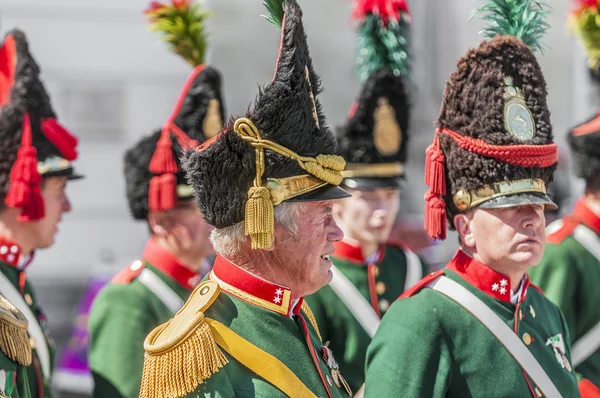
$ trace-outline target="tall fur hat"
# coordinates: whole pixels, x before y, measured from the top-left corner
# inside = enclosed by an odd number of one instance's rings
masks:
[[[571,152],[574,172],[576,176],[586,180],[592,179],[600,174],[600,112],[588,120],[570,130],[567,134],[567,139]]]
[[[194,67],[184,86],[171,115],[163,127],[144,137],[125,153],[124,164],[127,196],[131,213],[134,219],[146,220],[149,210],[166,210],[175,206],[179,200],[193,200],[193,191],[186,181],[180,162],[183,147],[194,147],[204,141],[217,135],[222,129],[225,112],[221,90],[221,76],[216,68],[204,65],[207,42],[204,23],[207,14],[199,8],[199,4],[194,4],[188,1],[175,1],[167,5],[153,2],[146,12],[152,30],[160,32],[172,50]]]
[[[47,92],[40,78],[40,68],[29,51],[29,46],[24,32],[14,29],[6,35],[0,49],[0,139],[2,143],[0,149],[0,195],[7,206],[23,209],[19,221],[35,221],[44,217],[44,207],[40,189],[41,178],[56,176],[64,176],[70,179],[81,178],[75,173],[72,163],[77,157],[77,139],[58,122]]]
[[[355,0],[353,15],[360,23],[357,31],[356,70],[362,84],[360,94],[352,106],[344,125],[337,128],[336,133],[339,147],[338,152],[348,163],[344,176],[344,185],[358,189],[397,188],[403,175],[403,164],[406,160],[407,153],[410,110],[409,96],[410,42],[409,32],[410,17],[405,0]]]
[[[426,181],[430,188],[426,195],[425,226],[431,237],[444,239],[445,235],[446,217],[452,228],[454,215],[475,208],[497,208],[527,204],[554,205],[546,193],[546,186],[551,182],[558,158],[557,146],[553,142],[552,127],[546,101],[547,89],[541,69],[532,51],[540,48],[539,40],[548,26],[544,21],[547,12],[540,1],[513,2],[506,0],[485,0],[477,12],[486,14],[485,18],[493,23],[484,31],[489,39],[458,60],[456,71],[452,73],[446,85],[433,144],[427,150]]]
[[[269,10],[269,19],[281,28],[281,41],[273,81],[260,91],[253,108],[246,116],[229,123],[220,134],[196,150],[186,152],[184,158],[184,169],[194,190],[197,203],[208,222],[218,228],[228,227],[245,220],[246,233],[251,236],[254,249],[270,247],[272,243],[273,221],[273,207],[284,201],[303,201],[331,199],[348,196],[338,185],[342,179],[341,172],[345,163],[339,156],[335,156],[335,140],[327,124],[317,97],[321,90],[320,80],[313,68],[302,22],[302,12],[296,0],[274,0],[265,2]]]

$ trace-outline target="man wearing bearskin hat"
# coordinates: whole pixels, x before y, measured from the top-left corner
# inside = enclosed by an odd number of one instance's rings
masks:
[[[356,0],[352,14],[360,23],[357,33],[356,70],[363,84],[360,94],[351,109],[345,124],[337,129],[338,152],[347,162],[342,185],[353,196],[333,204],[333,211],[336,221],[344,233],[344,239],[335,244],[336,251],[332,258],[334,265],[332,283],[306,298],[318,323],[323,341],[331,341],[329,346],[338,358],[340,369],[353,390],[358,390],[364,381],[364,366],[367,347],[389,305],[404,291],[420,280],[427,272],[416,254],[398,242],[389,243],[388,239],[399,209],[401,182],[404,174],[403,165],[407,158],[409,121],[409,31],[410,17],[405,1],[389,0],[375,2],[371,0]]]
[[[218,254],[211,273],[194,291],[182,309],[169,321],[153,330],[143,343],[146,352],[140,397],[204,397],[263,396],[338,397],[352,395],[329,348],[322,341],[313,315],[303,298],[328,284],[331,279],[333,244],[342,238],[342,232],[335,223],[332,213],[333,200],[349,196],[340,186],[345,161],[335,154],[335,140],[326,123],[318,98],[322,86],[312,64],[302,22],[302,11],[295,0],[271,0],[265,2],[269,12],[268,18],[281,29],[281,42],[273,80],[259,93],[253,108],[247,115],[228,124],[220,134],[184,155],[184,169],[195,194],[196,200],[208,223],[216,227],[210,238]]]
[[[162,33],[173,49],[194,67],[169,118],[162,128],[143,138],[126,152],[124,159],[127,197],[133,218],[147,222],[151,235],[140,259],[135,261],[116,276],[99,294],[92,307],[89,324],[90,334],[90,366],[94,379],[94,397],[139,397],[144,357],[143,342],[147,334],[158,325],[168,320],[179,310],[210,267],[206,258],[214,252],[208,237],[212,228],[205,221],[193,199],[192,187],[187,184],[179,160],[183,148],[195,148],[203,141],[216,135],[223,127],[224,110],[221,94],[221,76],[215,68],[204,65],[207,42],[204,26],[207,13],[190,1],[176,2],[169,4],[154,4],[146,11],[152,27]],[[176,27],[177,21],[183,22],[183,29]],[[164,28],[173,21],[172,28]]]
[[[542,288],[548,297],[562,309],[569,327],[572,347],[571,353],[573,365],[581,377],[590,380],[585,382],[589,390],[594,390],[600,397],[600,315],[597,304],[600,299],[600,292],[597,287],[600,282],[600,116],[596,113],[590,119],[570,130],[566,136],[571,152],[575,175],[585,180],[585,192],[576,204],[573,213],[549,225],[547,229],[547,244],[542,262],[530,271],[531,280]],[[598,17],[598,4],[594,1],[576,1],[576,7],[570,14],[569,21],[585,48],[592,77],[597,85],[600,67],[600,28]]]
[[[482,396],[541,397],[579,397],[577,378],[570,359],[569,330],[560,309],[530,282],[527,271],[541,260],[544,248],[544,208],[555,204],[545,194],[558,160],[557,146],[553,141],[549,113],[546,102],[546,83],[533,51],[540,49],[539,41],[547,27],[544,18],[548,11],[542,1],[485,0],[478,10],[490,24],[484,31],[488,39],[460,59],[446,86],[433,144],[427,149],[426,180],[430,188],[426,195],[425,226],[432,238],[445,239],[447,222],[458,231],[460,248],[445,268],[426,277],[391,306],[383,320],[367,352],[365,396],[448,397]]]
[[[20,320],[12,325],[16,328],[12,337],[24,336],[19,329],[25,328],[28,334],[28,341],[26,349],[22,347],[18,351],[29,352],[25,357],[15,357],[2,349],[10,358],[22,365],[30,364],[27,368],[27,374],[16,378],[22,380],[27,379],[32,397],[51,397],[50,385],[54,350],[47,336],[46,318],[37,300],[33,287],[27,278],[26,269],[33,259],[34,251],[52,246],[63,214],[72,211],[65,189],[68,181],[82,177],[75,173],[72,163],[77,157],[77,139],[60,124],[50,102],[50,98],[40,78],[40,69],[30,53],[25,33],[15,29],[7,34],[0,50],[1,71],[0,76],[0,132],[3,142],[0,148],[0,187],[3,200],[0,206],[0,293],[19,310],[8,310]]]

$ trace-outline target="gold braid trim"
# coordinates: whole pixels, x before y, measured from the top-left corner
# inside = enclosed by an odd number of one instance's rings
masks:
[[[258,130],[251,120],[246,118],[239,118],[234,125],[234,130],[241,138],[255,148],[256,158],[256,176],[251,187],[248,192],[248,199],[245,210],[245,233],[251,237],[252,249],[265,249],[271,247],[274,230],[274,206],[269,189],[264,185],[262,179],[264,172],[265,165],[264,150],[267,149],[277,153],[289,159],[297,161],[300,168],[323,181],[333,185],[339,185],[343,179],[341,172],[344,170],[346,162],[341,156],[320,154],[314,158],[301,156],[289,149],[272,141],[262,139]]]
[[[32,359],[32,351],[27,331],[28,325],[28,321],[21,311],[4,297],[0,295],[0,350],[10,359],[24,366],[30,366]]]
[[[227,364],[228,360],[217,345],[213,333],[205,319],[203,311],[211,305],[217,297],[220,290],[217,283],[212,281],[206,281],[199,285],[194,291],[182,309],[170,320],[154,329],[146,338],[144,342],[145,351],[143,373],[140,394],[140,398],[149,398],[182,397],[194,391],[197,387]]]
[[[309,321],[312,325],[316,332],[318,336],[320,341],[322,342],[322,339],[318,325],[315,317],[307,302],[305,301],[304,300],[301,306],[301,309],[306,315]]]

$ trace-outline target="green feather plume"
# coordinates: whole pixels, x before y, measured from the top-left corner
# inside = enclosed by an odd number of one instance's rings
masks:
[[[261,15],[264,17],[270,22],[276,26],[281,29],[282,27],[282,23],[284,14],[283,5],[286,0],[263,0],[263,5],[267,8],[268,15]]]
[[[483,20],[488,22],[487,27],[481,32],[483,36],[490,39],[498,35],[508,35],[513,36],[521,40],[534,51],[543,51],[543,46],[540,41],[550,25],[546,22],[546,18],[549,13],[549,7],[545,0],[482,0],[482,5],[473,12],[471,18],[478,16]]]
[[[399,19],[390,18],[386,24],[379,15],[369,13],[364,18],[357,30],[356,55],[356,66],[355,71],[361,83],[366,81],[370,75],[384,68],[389,68],[397,76],[409,76],[410,72],[410,15],[401,12]]]
[[[150,30],[161,34],[161,39],[167,43],[172,51],[179,55],[194,67],[203,64],[205,60],[208,44],[208,35],[205,29],[205,21],[210,16],[209,12],[201,9],[199,3],[190,3],[189,1],[173,0],[172,4],[165,4],[154,2],[152,4],[145,14],[150,23]]]

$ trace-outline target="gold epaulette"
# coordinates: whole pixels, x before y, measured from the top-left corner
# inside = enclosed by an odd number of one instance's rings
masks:
[[[209,378],[227,363],[227,359],[218,347],[211,330],[204,318],[204,312],[216,299],[221,291],[219,285],[213,281],[205,281],[196,288],[182,308],[172,319],[154,329],[147,337],[144,342],[145,355],[140,398],[152,398],[181,397],[195,390],[197,386]]]
[[[28,321],[21,311],[4,297],[0,294],[0,350],[10,359],[24,366],[28,366],[32,360],[32,351],[27,331],[28,325]]]

